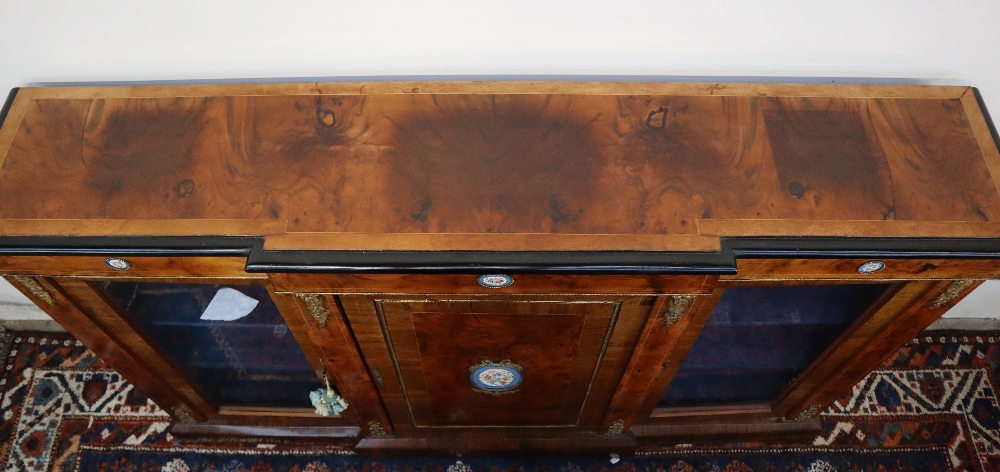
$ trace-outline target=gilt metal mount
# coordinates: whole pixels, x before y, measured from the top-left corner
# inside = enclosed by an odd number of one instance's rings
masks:
[[[327,310],[321,295],[313,294],[298,294],[298,296],[305,305],[311,317],[316,321],[320,328],[326,328],[328,324],[330,315]]]

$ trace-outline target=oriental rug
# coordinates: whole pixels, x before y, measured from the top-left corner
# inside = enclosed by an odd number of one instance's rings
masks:
[[[362,458],[345,448],[241,443],[213,445],[179,443],[168,433],[169,417],[76,340],[64,334],[17,332],[0,334],[0,467],[5,471],[305,472],[353,471],[498,472],[779,471],[1000,471],[1000,409],[994,389],[1000,370],[1000,333],[948,331],[928,331],[911,342],[822,414],[824,431],[811,440],[795,444],[770,445],[749,443],[727,445],[647,448],[614,464],[603,458],[430,457]]]

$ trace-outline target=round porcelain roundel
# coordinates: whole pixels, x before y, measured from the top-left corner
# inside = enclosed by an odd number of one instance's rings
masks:
[[[514,389],[521,383],[522,377],[520,372],[513,368],[500,365],[487,365],[474,370],[471,375],[472,381],[476,386],[484,390],[497,392]]]

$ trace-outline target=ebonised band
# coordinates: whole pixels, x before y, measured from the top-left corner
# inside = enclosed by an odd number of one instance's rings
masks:
[[[0,236],[0,255],[12,255],[179,256],[247,256],[247,272],[422,273],[480,273],[489,272],[520,273],[629,274],[735,274],[737,258],[865,258],[1000,259],[1000,238],[865,238],[795,237],[721,238],[721,250],[717,252],[609,251],[349,251],[327,250],[264,250],[264,237],[124,236],[120,237],[62,236]]]

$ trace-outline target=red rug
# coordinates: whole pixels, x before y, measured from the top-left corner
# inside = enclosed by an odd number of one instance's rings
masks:
[[[615,464],[597,458],[504,458],[404,457],[388,459],[364,459],[338,448],[293,447],[263,444],[181,445],[166,432],[169,419],[165,413],[70,336],[44,333],[6,333],[0,337],[0,364],[4,365],[0,382],[2,422],[0,426],[0,458],[6,471],[160,471],[296,472],[409,470],[450,472],[493,471],[789,471],[1000,471],[1000,407],[993,389],[1000,367],[1000,332],[925,332],[821,415],[825,431],[808,443],[776,445],[744,444],[730,446],[646,449]]]

